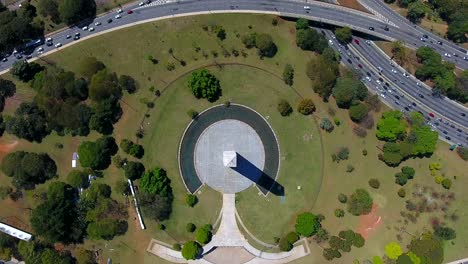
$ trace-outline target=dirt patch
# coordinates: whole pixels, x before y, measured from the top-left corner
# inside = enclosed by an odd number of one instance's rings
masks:
[[[18,144],[18,141],[14,140],[16,141],[9,143],[0,144],[0,160],[2,160],[4,156],[11,152]]]
[[[371,234],[380,227],[383,223],[382,217],[381,216],[377,214],[378,206],[374,203],[372,209],[370,213],[366,215],[360,216],[359,225],[357,232],[363,236],[363,238],[367,240]]]
[[[360,4],[357,0],[338,0],[339,4],[345,7],[351,8],[354,9],[368,13],[370,13],[367,9]]]

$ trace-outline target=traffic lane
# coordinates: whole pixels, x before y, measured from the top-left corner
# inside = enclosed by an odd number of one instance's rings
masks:
[[[412,96],[416,98],[413,99],[422,103],[435,112],[438,112],[457,123],[466,128],[468,123],[467,119],[462,117],[460,114],[461,109],[453,104],[447,102],[432,96],[431,91],[424,89],[417,89],[418,86],[412,84],[418,82],[418,80],[412,77],[406,77],[398,70],[396,74],[390,75],[391,69],[389,69],[389,62],[386,57],[379,53],[369,52],[374,49],[370,47],[365,48],[360,45],[353,45],[362,53],[364,58],[369,60],[371,57],[371,62],[382,67],[383,70],[382,75],[384,75],[396,84],[401,89],[407,92]],[[424,97],[420,98],[422,94]]]

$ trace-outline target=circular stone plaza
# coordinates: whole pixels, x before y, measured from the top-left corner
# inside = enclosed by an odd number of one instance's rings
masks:
[[[188,191],[194,193],[204,184],[222,193],[233,194],[242,191],[255,184],[265,196],[268,192],[281,193],[281,187],[275,183],[279,168],[279,146],[275,135],[269,124],[262,116],[252,109],[241,105],[233,104],[229,106],[220,105],[210,108],[200,114],[188,126],[183,136],[179,150],[179,160],[180,172]]]

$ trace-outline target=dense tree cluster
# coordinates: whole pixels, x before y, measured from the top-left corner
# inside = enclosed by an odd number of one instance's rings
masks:
[[[424,233],[420,238],[416,238],[412,240],[409,246],[409,250],[421,259],[421,263],[434,264],[439,264],[443,263],[444,255],[443,245],[441,241],[434,235],[430,233]]]
[[[441,55],[434,50],[428,47],[419,47],[416,54],[419,60],[423,65],[417,69],[415,73],[416,77],[424,81],[428,79],[432,80],[434,82],[433,93],[441,92],[442,93],[451,99],[457,100],[463,103],[468,102],[468,89],[466,85],[468,82],[468,71],[463,72],[458,78],[454,72],[455,67],[453,64],[443,61]]]
[[[315,56],[306,66],[306,73],[309,78],[313,81],[313,90],[318,94],[326,101],[332,93],[332,90],[336,82],[339,73],[339,69],[337,61],[331,58],[327,58],[327,57],[323,55],[321,56]],[[328,50],[329,48],[325,49]]]
[[[354,193],[352,194],[351,195],[349,200],[348,201],[348,211],[352,214],[357,216],[360,215],[365,215],[371,212],[372,208],[373,200],[369,193],[365,190],[363,189],[356,189]]]
[[[304,50],[314,51],[318,53],[322,54],[328,46],[327,39],[326,41],[325,37],[313,29],[308,27],[301,19],[296,22],[296,42],[297,46]]]
[[[308,98],[304,98],[300,100],[297,107],[297,111],[302,114],[304,115],[308,115],[312,114],[315,110],[316,109],[315,105],[312,100],[313,99]]]
[[[141,178],[141,177],[145,171],[145,168],[143,164],[139,162],[129,161],[123,166],[123,167],[125,174],[126,177],[131,180],[135,180]]]
[[[412,156],[430,156],[435,150],[438,137],[438,133],[431,130],[430,126],[426,125],[424,118],[419,112],[411,112],[406,120],[401,113],[397,111],[384,112],[377,125],[377,137],[382,140],[387,141],[383,147],[383,154],[379,154],[379,159],[383,160],[387,165],[396,166],[399,164],[405,159]],[[410,128],[408,133],[407,130],[408,123]]]
[[[321,226],[319,218],[315,215],[311,213],[307,212],[297,215],[295,227],[295,231],[300,235],[302,236],[309,237],[317,233],[317,232],[321,227]]]
[[[348,27],[345,27],[341,28],[337,28],[335,31],[335,33],[336,39],[342,43],[346,44],[351,42],[352,38],[352,33],[350,28]]]
[[[40,184],[56,176],[57,167],[54,161],[46,153],[36,153],[20,151],[10,153],[3,158],[1,169],[8,177],[12,177],[12,183],[16,188],[33,189],[36,184]]]
[[[38,0],[38,10],[42,16],[52,18],[50,19],[56,23],[64,22],[69,25],[73,24],[82,20],[86,18],[94,17],[96,14],[96,4],[94,0],[60,0],[62,1],[54,0]]]
[[[245,47],[250,49],[251,48],[256,47],[258,51],[258,55],[261,57],[273,57],[277,52],[277,47],[272,38],[269,34],[262,33],[260,34],[256,33],[253,33],[245,35],[242,38],[242,42],[244,43]]]
[[[142,158],[144,154],[144,150],[143,146],[135,143],[128,139],[123,139],[120,144],[120,148],[126,153],[140,159]]]
[[[170,179],[167,176],[166,171],[160,168],[154,168],[154,169],[147,171],[140,180],[140,188],[141,190],[139,194],[141,208],[144,214],[148,217],[155,220],[160,221],[168,219],[172,211],[172,205],[173,197]]]
[[[408,180],[414,179],[415,171],[412,167],[406,166],[405,166],[401,168],[401,172],[396,173],[395,176],[395,183],[396,183],[402,186],[406,184]]]
[[[206,69],[200,69],[202,70],[197,70],[193,72],[188,82],[188,86],[192,91],[196,98],[206,98],[208,101],[213,102],[217,100],[221,96],[222,90],[221,92],[221,87],[218,79]]]
[[[184,244],[181,252],[183,257],[187,260],[195,260],[198,256],[200,253],[202,248],[201,247],[197,242],[193,241],[189,241]]]
[[[352,246],[359,248],[363,247],[365,243],[364,238],[359,234],[351,230],[347,230],[343,231],[340,231],[338,236],[332,236],[329,241],[329,248],[325,248],[323,252],[324,259],[331,260],[335,258],[340,258],[341,256],[340,251],[345,252],[350,252]]]
[[[363,83],[352,73],[348,72],[342,77],[338,78],[332,92],[338,106],[342,108],[348,108],[352,105],[358,103],[356,102],[363,101],[367,97],[368,93],[367,89]]]
[[[16,86],[14,83],[14,82],[0,78],[0,112],[2,112],[4,110],[5,102],[6,99],[12,96],[16,93]]]

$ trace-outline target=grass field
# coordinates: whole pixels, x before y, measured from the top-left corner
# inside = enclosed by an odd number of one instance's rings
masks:
[[[399,231],[404,225],[409,233],[416,234],[430,228],[430,219],[437,216],[458,231],[453,244],[445,243],[446,261],[464,257],[463,253],[468,251],[468,218],[465,207],[468,197],[463,196],[463,186],[467,186],[466,163],[449,150],[445,143],[440,142],[436,152],[431,158],[407,160],[403,164],[416,168],[416,178],[405,186],[407,198],[399,198],[396,193],[399,188],[394,182],[394,174],[400,168],[390,168],[376,158],[381,145],[372,129],[363,140],[352,133],[353,124],[344,110],[337,109],[333,100],[325,103],[313,93],[310,82],[305,73],[305,64],[314,54],[295,47],[294,24],[280,19],[277,27],[271,24],[272,16],[231,14],[190,17],[144,24],[103,35],[77,44],[49,56],[47,60],[72,71],[77,71],[79,60],[86,56],[94,56],[105,63],[110,70],[136,78],[140,88],[135,95],[125,95],[122,102],[124,114],[116,126],[114,135],[119,143],[122,138],[133,138],[148,108],[140,101],[154,98],[149,87],[162,90],[162,96],[155,101],[155,108],[149,111],[149,117],[142,125],[146,132],[142,142],[146,150],[143,161],[148,169],[158,165],[167,169],[175,195],[173,215],[167,223],[167,232],[157,231],[155,222],[147,221],[147,230],[141,231],[134,217],[133,207],[129,204],[129,229],[126,234],[111,241],[86,241],[86,247],[103,248],[103,257],[111,256],[123,263],[166,263],[144,252],[150,239],[155,238],[171,243],[192,239],[192,235],[184,231],[186,223],[193,222],[197,224],[214,223],[220,208],[220,195],[206,187],[201,189],[200,202],[193,210],[184,205],[185,188],[178,174],[177,161],[177,149],[181,134],[189,122],[188,109],[202,110],[211,105],[204,100],[195,100],[186,87],[187,73],[202,66],[229,63],[242,63],[248,66],[209,67],[221,80],[223,95],[219,102],[228,99],[251,106],[268,118],[279,138],[282,159],[279,182],[286,187],[285,202],[271,195],[266,198],[259,196],[254,187],[238,195],[237,209],[250,232],[267,242],[293,229],[295,213],[306,210],[325,215],[324,225],[334,236],[341,230],[350,228],[356,230],[359,226],[359,218],[349,214],[337,219],[332,212],[337,208],[346,209],[336,198],[339,193],[349,194],[357,188],[368,188],[379,207],[376,214],[382,217],[384,223],[370,235],[365,247],[344,254],[332,263],[350,263],[355,259],[362,259],[383,254],[386,242],[397,241],[396,234],[401,234],[403,246],[410,238],[409,234]],[[405,223],[400,214],[416,184],[429,186],[442,193],[449,193],[434,182],[427,165],[435,161],[441,162],[446,177],[458,176],[452,188],[456,198],[449,208],[449,212],[457,211],[458,221],[443,220],[442,213],[421,215],[417,223]],[[71,155],[85,138],[59,137],[51,134],[40,144],[33,144],[20,140],[13,150],[47,151],[57,163],[61,180],[71,170]],[[300,96],[312,98],[317,106],[315,118],[330,117],[328,108],[334,108],[342,124],[331,133],[318,132],[313,119],[294,114],[287,118],[281,118],[275,110],[277,98],[287,98],[293,106]],[[260,60],[255,51],[244,49],[239,36],[249,32],[266,32],[271,34],[279,49],[275,58]],[[46,188],[47,184],[25,194],[25,198],[16,203],[6,200],[0,202],[0,218],[8,217],[27,224],[30,210],[37,203],[35,197]],[[21,101],[29,101],[35,95],[26,84],[20,84],[14,100],[9,100],[4,114],[11,114]],[[295,262],[296,264],[315,263],[331,263],[323,260],[321,247],[311,241],[312,255]],[[279,78],[286,63],[291,63],[295,70],[294,86],[288,88]],[[337,164],[331,162],[330,155],[344,145],[350,149],[350,159]],[[227,39],[220,42],[212,32],[203,30],[202,25],[222,25],[227,33]],[[123,176],[122,172],[111,166],[100,180],[111,185]],[[380,189],[372,191],[366,182],[371,178],[378,178],[382,184]],[[232,53],[233,48],[248,56],[223,56],[223,49]],[[14,137],[5,134],[0,140],[1,144],[15,142]],[[320,134],[324,149],[324,167],[320,158]],[[11,180],[0,174],[0,184],[8,184]],[[175,70],[169,71],[165,68],[170,61],[176,65]],[[159,61],[154,65],[146,58],[150,54]],[[350,174],[345,171],[348,163],[356,167]],[[64,149],[55,148],[57,142],[64,144]],[[360,154],[364,148],[368,151],[367,157]],[[182,67],[178,61],[183,60],[188,64]],[[173,55],[168,54],[169,47],[173,49]],[[90,139],[96,138],[98,134],[91,134]],[[324,177],[320,184],[321,169]],[[121,201],[125,199],[113,195]]]

